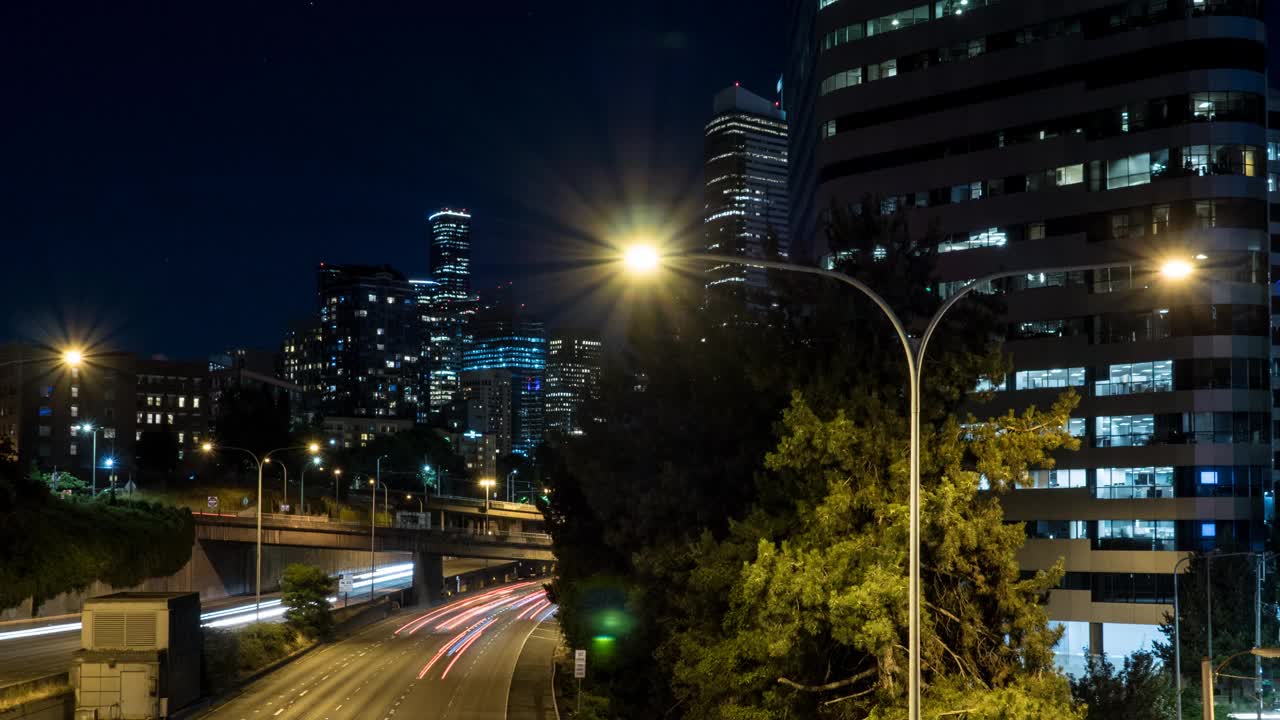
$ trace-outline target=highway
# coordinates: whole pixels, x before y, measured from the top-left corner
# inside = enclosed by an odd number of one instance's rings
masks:
[[[371,625],[349,638],[321,647],[246,687],[242,693],[201,716],[213,720],[348,720],[412,718],[426,720],[506,720],[510,703],[513,717],[554,719],[549,700],[550,649],[553,645],[555,607],[546,600],[540,581],[510,584],[426,610],[404,611]],[[517,674],[517,664],[527,646],[533,649]]]
[[[73,616],[66,621],[55,624],[0,631],[0,686],[68,671],[72,656],[80,647],[80,621]],[[253,598],[235,597],[206,604],[201,620],[208,627],[228,627],[252,622],[255,616]],[[412,563],[382,566],[376,570],[375,591],[381,594],[409,586],[412,582]],[[264,620],[275,621],[281,620],[284,612],[277,593],[263,595],[261,615]],[[366,571],[355,573],[354,589],[364,588],[366,597],[370,574]]]

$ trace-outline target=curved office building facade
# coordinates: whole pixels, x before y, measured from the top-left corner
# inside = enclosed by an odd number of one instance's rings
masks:
[[[941,296],[971,279],[1003,269],[1029,271],[983,290],[1006,295],[1011,372],[983,412],[1047,404],[1069,387],[1082,397],[1070,429],[1081,437],[1080,451],[1062,454],[1055,471],[1039,471],[1006,500],[1007,518],[1026,525],[1029,539],[1020,559],[1028,572],[1066,558],[1067,575],[1049,600],[1050,618],[1067,626],[1059,657],[1069,668],[1080,662],[1083,647],[1121,655],[1150,643],[1171,605],[1173,565],[1187,552],[1222,547],[1261,547],[1272,478],[1266,37],[1261,2],[1204,1],[1028,3],[963,0],[935,2],[814,0],[818,5],[815,35],[816,209],[877,197],[881,213],[904,212],[917,233],[937,222]],[[1183,282],[1166,282],[1155,270],[1173,256],[1193,261],[1196,271]],[[1097,264],[1106,269],[1083,272],[1040,272],[1044,268]]]

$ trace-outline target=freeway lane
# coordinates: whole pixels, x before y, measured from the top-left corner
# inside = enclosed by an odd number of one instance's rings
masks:
[[[0,630],[0,687],[22,681],[68,671],[73,654],[80,648],[80,625],[78,619],[48,627],[34,627],[16,630]],[[249,623],[255,618],[253,598],[233,597],[211,602],[203,608],[202,621],[206,626],[227,627]],[[393,592],[412,584],[412,564],[383,565],[376,571],[375,590],[378,594]],[[264,620],[281,621],[283,612],[277,592],[263,595],[262,612]],[[354,587],[358,590],[369,587],[369,572],[356,573]],[[55,629],[62,632],[42,634]]]
[[[243,693],[203,716],[215,720],[292,720],[420,719],[429,720],[506,720],[508,695],[517,661],[528,637],[556,610],[545,599],[539,582],[507,585],[426,611],[403,612],[374,624],[350,638],[325,646],[247,687]]]

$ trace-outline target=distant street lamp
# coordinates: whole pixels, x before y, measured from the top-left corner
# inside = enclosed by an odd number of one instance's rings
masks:
[[[370,480],[371,490],[371,514],[370,559],[370,601],[374,599],[374,574],[376,570],[376,540],[376,499],[377,485],[381,483],[381,461],[388,455],[381,455],[376,458],[375,465],[375,478]],[[385,484],[384,487],[384,506],[385,504]]]
[[[942,303],[929,320],[923,334],[913,342],[903,323],[887,301],[862,281],[842,272],[810,266],[739,256],[700,254],[682,255],[682,259],[768,269],[820,276],[852,286],[876,304],[891,323],[905,352],[909,383],[910,406],[909,581],[909,639],[908,720],[920,720],[921,659],[920,634],[920,451],[921,422],[920,414],[923,362],[929,341],[944,315],[965,295],[996,280],[1027,274],[1094,271],[1114,267],[1119,263],[1108,263],[1002,271],[986,275],[971,281]],[[626,268],[636,274],[652,273],[661,267],[663,258],[659,250],[652,245],[636,245],[626,249],[621,259]],[[1159,266],[1160,275],[1171,280],[1183,280],[1194,272],[1191,263],[1181,258],[1166,258]]]
[[[0,363],[0,367],[25,365],[31,363],[59,361],[64,365],[74,368],[79,367],[82,363],[84,359],[84,355],[81,350],[74,348],[68,348],[55,355],[41,357],[25,358],[16,360],[12,360]]]
[[[424,512],[424,508],[422,499],[420,496],[416,498],[420,507],[420,514]],[[408,502],[416,497],[411,494],[406,494],[405,498]]]
[[[84,423],[77,428],[82,432],[88,432],[92,434],[91,479],[92,477],[91,492],[91,497],[96,497],[96,472],[97,466],[96,443],[100,428],[94,426],[90,423]]]
[[[1253,647],[1253,648],[1232,654],[1218,664],[1215,669],[1209,656],[1203,657],[1201,663],[1202,695],[1202,720],[1214,720],[1214,679],[1218,676],[1231,660],[1241,656],[1250,654],[1258,658],[1280,658],[1280,648],[1270,647]],[[1261,695],[1258,699],[1259,705],[1258,716],[1261,717]],[[1258,682],[1256,673],[1254,682]]]
[[[319,445],[315,443],[303,446],[292,446],[271,450],[264,454],[262,460],[253,452],[245,448],[221,445],[217,446],[210,442],[206,442],[201,445],[201,450],[206,453],[210,453],[217,449],[233,450],[244,453],[251,458],[257,469],[256,549],[255,608],[255,621],[260,621],[262,565],[262,505],[263,483],[263,465],[270,460],[270,456],[274,453],[305,449],[314,454],[319,451]]]
[[[343,472],[341,468],[334,468],[333,472],[334,478],[334,511],[337,518],[341,518],[339,506],[339,497],[340,479]]]
[[[300,487],[299,510],[297,514],[305,514],[305,475],[308,467],[305,463],[300,474]],[[322,460],[318,455],[313,457],[311,465],[315,466],[320,471],[325,470],[321,464]]]
[[[280,505],[280,510],[282,514],[284,511],[284,507],[287,503],[287,467],[283,461],[277,462],[282,469],[282,492],[283,496]],[[268,464],[272,462],[271,458],[264,457],[263,462],[264,464]]]
[[[486,478],[479,481],[480,486],[485,489],[485,513],[489,512],[490,508],[490,496],[493,488],[496,484],[496,480],[490,478]]]

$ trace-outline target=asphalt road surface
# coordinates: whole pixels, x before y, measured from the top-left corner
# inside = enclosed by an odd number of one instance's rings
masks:
[[[539,580],[503,586],[424,611],[405,611],[371,625],[347,639],[321,647],[248,686],[239,695],[201,716],[215,720],[507,720],[509,693],[538,695],[520,703],[544,706],[547,691],[527,667],[516,686],[512,683],[522,651],[536,630],[541,637],[534,640],[539,655],[544,653],[555,608],[546,600]],[[549,660],[544,676],[549,683]]]
[[[0,630],[0,687],[49,675],[68,671],[73,654],[80,648],[81,635],[77,617],[72,616],[52,623],[47,628],[44,623],[31,625],[6,623]],[[207,624],[226,626],[245,624],[253,620],[253,598],[241,596],[221,599],[202,606],[202,620]],[[412,584],[412,564],[401,564],[380,567],[375,589],[378,595],[393,592]],[[265,619],[281,621],[283,612],[278,593],[263,594],[262,611]],[[358,577],[357,588],[368,587],[368,574]],[[50,628],[62,631],[49,634],[33,634]],[[367,598],[368,590],[362,590],[359,599]]]

